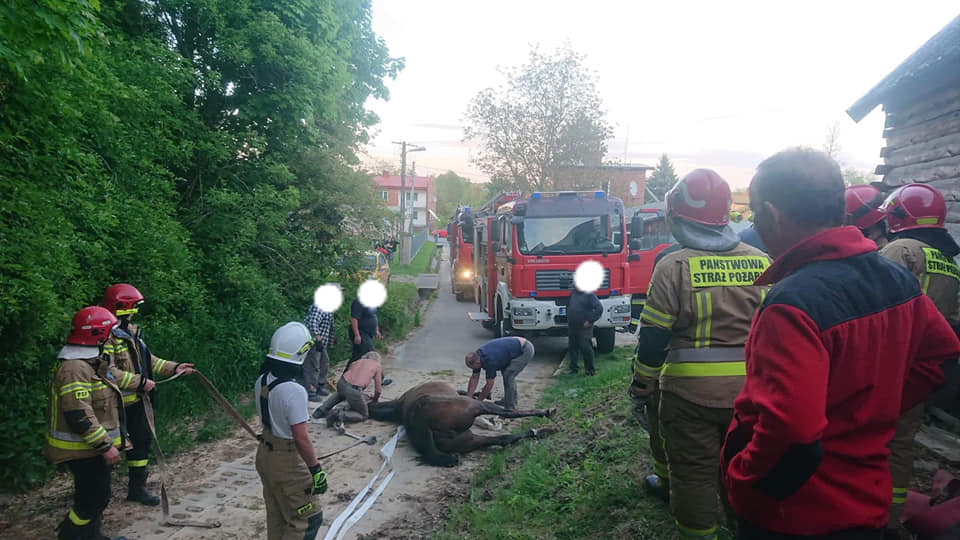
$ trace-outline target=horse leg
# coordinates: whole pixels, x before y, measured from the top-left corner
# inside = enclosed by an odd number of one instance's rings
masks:
[[[508,410],[494,403],[484,401],[479,403],[481,404],[481,412],[478,414],[491,414],[506,418],[514,418],[534,416],[546,417],[550,417],[556,412],[556,408],[523,410]]]
[[[552,433],[556,431],[551,428],[545,428],[541,429],[531,429],[520,433],[494,436],[483,436],[477,435],[468,430],[459,434],[455,437],[438,441],[440,449],[447,452],[467,453],[477,449],[492,446],[506,446],[527,438],[533,438],[540,435]]]
[[[398,423],[401,422],[402,402],[399,400],[388,401],[368,404],[369,417],[375,420]]]

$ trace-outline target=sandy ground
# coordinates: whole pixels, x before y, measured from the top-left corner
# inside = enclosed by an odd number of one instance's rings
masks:
[[[253,465],[257,442],[239,428],[233,437],[200,446],[192,451],[168,460],[171,513],[175,518],[219,522],[220,528],[170,527],[161,525],[161,510],[124,501],[126,479],[115,476],[113,501],[105,514],[104,530],[110,534],[142,539],[241,539],[265,537],[265,515],[259,478]],[[419,464],[415,450],[404,439],[399,445],[392,461],[396,476],[361,521],[346,533],[345,538],[416,538],[428,535],[442,524],[449,506],[465,499],[473,471],[487,459],[489,451],[479,451],[462,457],[460,465],[454,468],[435,468]],[[394,399],[409,387],[430,380],[445,381],[464,389],[469,373],[462,363],[463,354],[491,338],[491,334],[468,320],[465,313],[475,306],[456,302],[448,288],[448,265],[445,258],[441,266],[441,288],[420,329],[384,359],[385,373],[395,381],[384,389],[383,399]],[[360,436],[377,435],[375,446],[362,445],[322,461],[328,476],[329,489],[321,498],[325,520],[319,536],[382,465],[378,450],[396,433],[396,425],[372,421],[347,426],[350,431]],[[71,484],[69,474],[60,474],[46,486],[0,505],[4,515],[0,520],[0,538],[48,538],[70,504]],[[565,340],[553,338],[534,341],[538,355],[518,378],[520,408],[532,408],[541,388],[547,385],[564,352]],[[317,421],[308,425],[318,456],[350,445],[355,441]],[[503,396],[500,377],[492,396]],[[503,430],[509,431],[514,420],[502,420]],[[158,491],[156,468],[150,486]],[[339,373],[335,368],[330,378],[335,380]],[[474,428],[479,435],[485,430]]]

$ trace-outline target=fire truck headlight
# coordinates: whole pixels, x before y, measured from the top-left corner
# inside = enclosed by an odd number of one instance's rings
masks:
[[[461,271],[461,276],[463,279],[467,279],[471,278],[473,274],[471,270],[467,269],[465,269]]]
[[[512,309],[513,317],[528,317],[534,315],[534,308],[528,308],[518,307]]]
[[[614,305],[611,309],[612,314],[613,313],[630,313],[631,311],[631,306],[629,305]]]

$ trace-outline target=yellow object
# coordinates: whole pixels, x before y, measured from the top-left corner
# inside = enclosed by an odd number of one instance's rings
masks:
[[[696,288],[723,286],[750,286],[764,272],[769,265],[769,261],[766,257],[752,256],[734,256],[730,257],[714,256],[704,256],[702,257],[690,257],[689,262],[691,285]]]

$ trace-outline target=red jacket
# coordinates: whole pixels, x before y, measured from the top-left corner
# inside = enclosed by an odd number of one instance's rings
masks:
[[[852,226],[828,230],[802,241],[778,258],[758,280],[757,284],[775,283],[754,319],[746,346],[746,377],[742,391],[734,403],[735,415],[724,446],[722,471],[731,504],[741,518],[763,529],[790,534],[815,535],[856,527],[880,528],[886,523],[891,494],[887,447],[901,412],[924,400],[945,378],[939,364],[960,356],[960,344],[950,327],[907,270],[878,256],[875,245]]]

